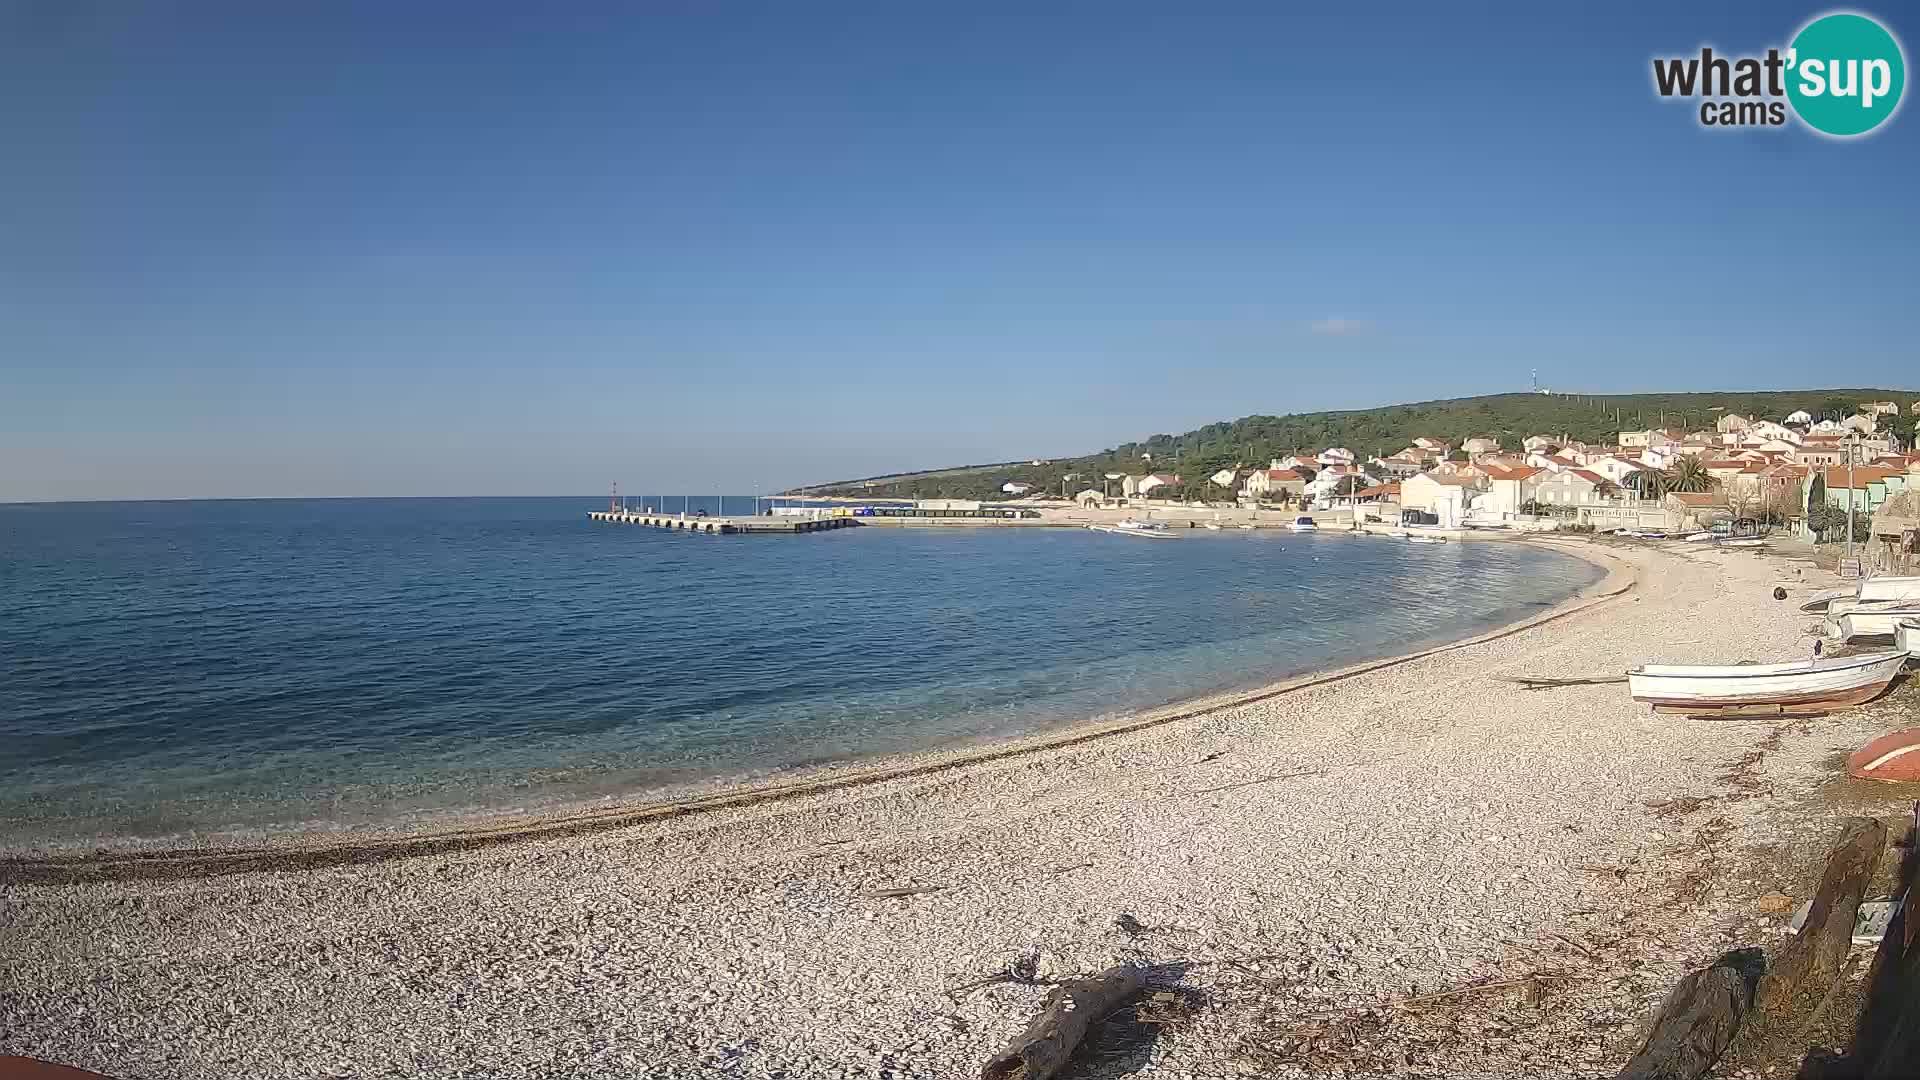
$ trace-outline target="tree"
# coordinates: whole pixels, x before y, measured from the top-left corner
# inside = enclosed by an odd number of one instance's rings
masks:
[[[1686,456],[1678,459],[1664,472],[1666,492],[1684,492],[1695,493],[1712,491],[1718,483],[1699,458],[1694,456]]]
[[[1846,539],[1848,513],[1844,507],[1822,502],[1809,508],[1806,518],[1807,525],[1818,536],[1818,542],[1829,543]],[[1864,540],[1870,535],[1871,515],[1857,509],[1852,515],[1854,520],[1853,537],[1856,541]]]
[[[1596,485],[1596,494],[1602,498],[1613,499],[1619,498],[1622,492],[1621,486],[1610,479],[1602,478]]]

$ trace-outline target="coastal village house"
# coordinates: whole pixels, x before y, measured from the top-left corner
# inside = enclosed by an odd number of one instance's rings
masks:
[[[1260,501],[1282,501],[1284,496],[1297,500],[1302,496],[1308,479],[1304,474],[1289,468],[1271,468],[1264,470],[1255,470],[1247,479],[1244,490],[1247,495]]]
[[[1477,479],[1455,475],[1440,475],[1429,473],[1409,478],[1401,483],[1401,504],[1403,508],[1419,510],[1436,515],[1442,526],[1453,527],[1466,520],[1469,500],[1477,491]]]
[[[1155,490],[1178,485],[1180,479],[1176,474],[1157,473],[1144,475],[1128,475],[1122,479],[1122,492],[1128,498],[1145,497]]]
[[[1362,487],[1379,486],[1381,480],[1356,467],[1346,466],[1332,466],[1321,471],[1305,487],[1305,496],[1317,503],[1330,504],[1343,485]],[[1346,484],[1349,480],[1354,482],[1350,485]]]
[[[1762,420],[1750,424],[1743,433],[1747,442],[1757,441],[1762,442],[1774,440],[1783,441],[1793,445],[1799,445],[1803,437],[1801,432],[1784,424]],[[1795,415],[1805,416],[1804,412]]]
[[[1466,440],[1462,445],[1462,449],[1471,457],[1486,454],[1497,453],[1501,447],[1498,438],[1484,437],[1474,437]]]
[[[1523,505],[1530,500],[1529,482],[1541,473],[1541,469],[1531,466],[1509,468],[1494,466],[1481,466],[1485,472],[1485,491],[1469,499],[1473,518],[1491,521],[1508,521],[1521,515]]]
[[[1410,456],[1404,451],[1390,457],[1382,458],[1376,457],[1369,463],[1372,470],[1396,479],[1404,478],[1425,471],[1429,462]]]
[[[1234,468],[1220,469],[1209,477],[1209,482],[1215,486],[1232,491],[1237,490],[1253,470]]]
[[[1535,479],[1533,498],[1535,502],[1554,507],[1578,507],[1591,506],[1610,501],[1602,492],[1602,486],[1609,482],[1601,475],[1583,468],[1543,473]]]
[[[1703,528],[1717,516],[1714,510],[1719,498],[1712,492],[1671,492],[1664,497],[1663,502],[1670,530],[1691,530]]]

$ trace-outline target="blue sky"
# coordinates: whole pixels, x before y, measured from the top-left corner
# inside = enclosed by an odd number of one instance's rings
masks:
[[[1651,91],[1650,57],[1782,45],[1820,6],[1516,6],[1456,16],[1437,5],[1337,5],[1318,15],[1273,5],[979,5],[14,3],[0,17],[0,499],[262,495],[595,493],[616,477],[627,490],[751,490],[908,467],[1069,454],[1250,413],[1350,407],[1523,388],[1533,366],[1550,385],[1596,392],[1919,384],[1915,182],[1920,121],[1910,106],[1873,137],[1841,144],[1797,128],[1715,133]],[[1871,6],[1912,48],[1920,22]]]

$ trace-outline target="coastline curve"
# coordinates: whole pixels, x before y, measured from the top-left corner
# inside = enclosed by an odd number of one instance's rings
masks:
[[[895,756],[875,762],[829,766],[815,775],[781,782],[748,785],[674,799],[491,821],[486,824],[341,840],[292,837],[258,845],[189,847],[62,854],[0,856],[0,887],[192,879],[249,873],[315,871],[418,857],[455,854],[482,848],[611,831],[647,823],[855,789],[1064,750],[1338,682],[1499,639],[1592,610],[1626,595],[1639,584],[1636,568],[1591,542],[1533,537],[1477,541],[1530,544],[1579,558],[1605,569],[1605,577],[1549,609],[1456,641],[1242,690],[1203,696],[1116,720],[1086,723],[1042,734],[973,747]]]

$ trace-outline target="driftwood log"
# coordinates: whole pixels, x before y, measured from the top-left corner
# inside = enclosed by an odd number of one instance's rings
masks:
[[[1801,930],[1777,949],[1755,992],[1754,1007],[1761,1019],[1782,1019],[1810,1012],[1832,987],[1850,950],[1861,901],[1886,846],[1888,830],[1883,822],[1867,818],[1848,818],[1843,824],[1841,836],[1830,854]]]
[[[1920,1062],[1920,921],[1913,918],[1914,886],[1920,875],[1920,804],[1916,804],[1913,822],[1907,834],[1903,861],[1898,872],[1896,894],[1900,899],[1870,967],[1866,982],[1866,997],[1848,1056],[1866,1080],[1892,1080],[1913,1075],[1915,1062]]]
[[[1669,994],[1655,1018],[1644,1044],[1618,1075],[1618,1080],[1696,1080],[1707,1073],[1731,1043],[1753,999],[1748,976],[1738,960],[1729,955],[1713,966],[1684,976]]]
[[[1038,1014],[1027,1029],[981,1068],[980,1080],[1047,1080],[1064,1067],[1090,1027],[1116,1010],[1145,987],[1144,971],[1137,967],[1123,964],[1094,976],[1063,982],[1047,995]]]
[[[1710,968],[1686,976],[1667,997],[1650,1028],[1648,1038],[1618,1076],[1618,1080],[1698,1080],[1739,1037],[1741,1058],[1754,1048],[1796,1039],[1839,978],[1849,949],[1861,899],[1886,844],[1887,827],[1875,819],[1849,817],[1829,855],[1801,931],[1782,945],[1756,983],[1750,983],[1736,954],[1728,954]]]

